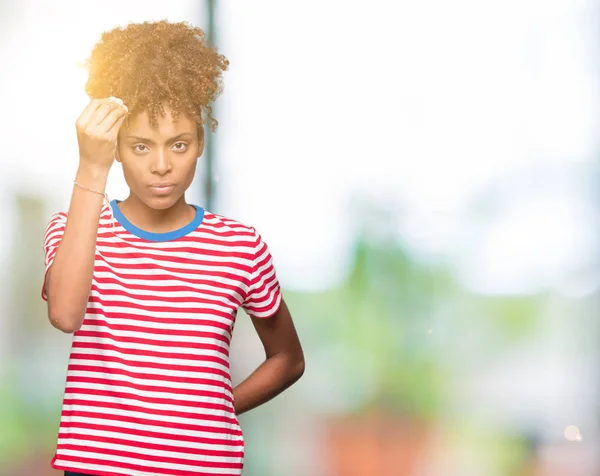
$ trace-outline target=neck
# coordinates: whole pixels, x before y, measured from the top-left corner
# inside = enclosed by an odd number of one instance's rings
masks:
[[[196,212],[195,208],[187,204],[183,195],[171,208],[161,209],[153,209],[140,200],[137,196],[130,194],[127,199],[119,203],[120,210],[130,223],[143,230],[153,233],[165,233],[173,231],[183,227],[192,221]]]

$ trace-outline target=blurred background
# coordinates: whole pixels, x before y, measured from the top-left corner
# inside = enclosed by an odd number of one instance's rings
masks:
[[[383,1],[321,0],[236,2],[132,0],[75,1],[5,0],[0,2],[1,128],[0,208],[4,217],[0,240],[0,474],[10,476],[59,476],[49,465],[54,450],[71,337],[50,327],[40,293],[43,271],[42,235],[51,213],[67,209],[78,160],[74,122],[87,103],[83,63],[103,30],[145,20],[187,21],[207,30],[231,63],[214,113],[220,124],[209,145],[188,201],[259,228],[269,246],[307,356],[305,377],[277,399],[240,418],[246,439],[245,476],[600,476],[599,382],[600,204],[599,0],[467,0]],[[240,312],[232,349],[234,383],[241,381],[264,359],[262,348],[248,317]],[[107,189],[111,198],[125,199],[128,190],[116,164]]]

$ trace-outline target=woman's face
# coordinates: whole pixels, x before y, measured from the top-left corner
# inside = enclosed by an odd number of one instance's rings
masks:
[[[184,194],[194,179],[197,160],[203,152],[204,140],[203,129],[193,120],[183,114],[179,115],[177,122],[173,121],[170,108],[165,107],[165,116],[157,116],[158,128],[153,128],[150,123],[147,111],[142,112],[128,119],[130,127],[122,126],[120,131],[116,158],[122,165],[125,179],[131,191],[139,200],[152,209],[162,210],[171,208]]]

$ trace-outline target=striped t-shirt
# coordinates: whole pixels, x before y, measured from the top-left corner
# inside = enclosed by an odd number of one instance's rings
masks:
[[[168,233],[149,233],[134,226],[125,218],[114,201],[102,208],[98,231],[93,278],[85,317],[81,328],[73,334],[56,452],[51,465],[56,469],[89,473],[100,476],[168,476],[241,475],[243,466],[244,450],[243,435],[234,410],[229,360],[229,348],[237,312],[240,306],[253,317],[266,318],[276,313],[281,301],[281,292],[268,248],[255,229],[196,207],[196,218],[184,228]],[[46,275],[53,261],[66,225],[67,213],[57,213],[50,220],[44,239]]]

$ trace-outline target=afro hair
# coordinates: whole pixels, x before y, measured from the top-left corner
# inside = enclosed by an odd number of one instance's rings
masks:
[[[165,115],[164,103],[171,108],[174,121],[181,112],[194,119],[200,126],[208,122],[213,131],[218,123],[212,116],[211,104],[222,91],[222,72],[228,68],[228,60],[207,43],[204,31],[185,22],[173,23],[162,20],[155,22],[131,23],[124,28],[118,27],[103,33],[86,62],[89,74],[85,92],[92,98],[105,98],[111,96],[121,98],[128,107],[131,116],[146,109],[152,125],[156,127],[158,114]]]

